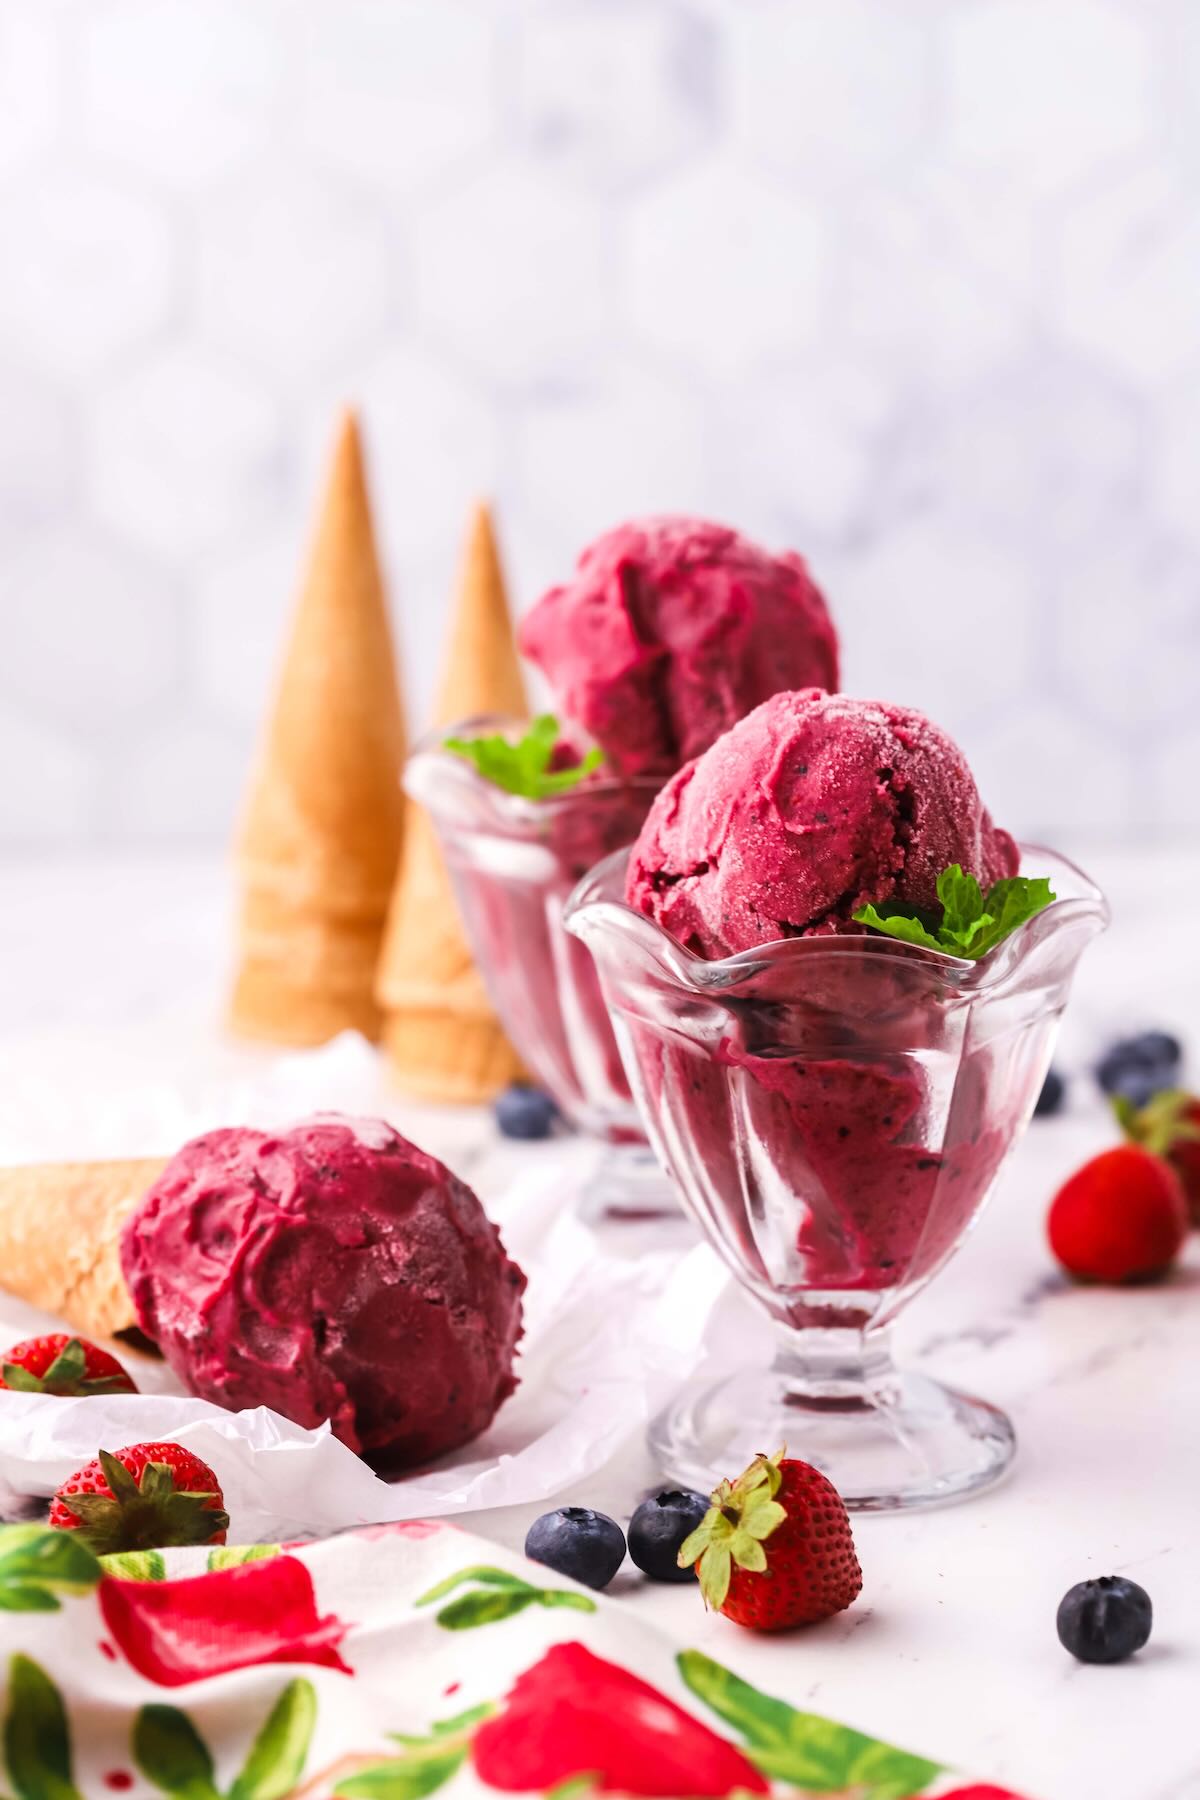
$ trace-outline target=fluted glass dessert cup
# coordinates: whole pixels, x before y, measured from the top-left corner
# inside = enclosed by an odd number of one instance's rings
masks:
[[[525,726],[503,718],[477,718],[439,732],[419,745],[405,768],[405,787],[433,819],[473,954],[506,1032],[526,1065],[576,1127],[612,1144],[638,1147],[656,1186],[665,1187],[645,1147],[645,1134],[622,1063],[592,957],[563,927],[563,910],[574,885],[601,857],[635,838],[662,780],[646,779],[625,782],[594,775],[564,793],[536,800],[513,795],[481,776],[470,760],[445,748],[446,738],[470,738],[497,733],[519,737]]]
[[[790,939],[712,962],[693,955],[623,900],[628,850],[609,856],[580,883],[567,909],[566,926],[591,948],[652,1145],[677,1182],[683,1202],[741,1284],[774,1322],[778,1348],[771,1368],[744,1371],[702,1391],[687,1391],[651,1428],[651,1446],[670,1478],[703,1490],[781,1443],[826,1471],[852,1508],[874,1511],[928,1505],[966,1495],[998,1480],[1014,1454],[1014,1430],[1000,1410],[893,1364],[888,1326],[961,1244],[1033,1110],[1079,956],[1109,916],[1101,893],[1083,872],[1048,850],[1022,845],[1022,869],[1049,876],[1057,899],[977,963],[870,934]]]

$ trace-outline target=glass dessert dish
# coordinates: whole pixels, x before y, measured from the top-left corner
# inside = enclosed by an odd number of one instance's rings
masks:
[[[627,850],[609,856],[580,883],[567,908],[566,927],[591,948],[652,1143],[710,1242],[777,1328],[774,1365],[742,1372],[707,1390],[686,1392],[651,1427],[651,1446],[668,1477],[699,1490],[782,1443],[826,1472],[852,1508],[882,1510],[926,1505],[966,1495],[1000,1478],[1015,1451],[1013,1428],[1000,1410],[892,1363],[889,1324],[961,1244],[1034,1107],[1079,955],[1109,918],[1102,894],[1079,869],[1049,851],[1022,845],[1022,869],[1049,876],[1058,898],[976,963],[872,934],[796,937],[715,961],[698,958],[624,901]]]
[[[564,905],[579,879],[599,860],[635,838],[663,779],[649,776],[622,782],[595,774],[564,793],[534,800],[510,793],[483,777],[468,759],[445,748],[445,740],[499,733],[519,737],[524,727],[515,720],[478,718],[436,733],[418,746],[405,768],[405,790],[429,812],[438,834],[471,948],[502,1023],[523,1061],[577,1128],[623,1151],[605,1161],[593,1199],[627,1212],[675,1207],[672,1192],[646,1145],[646,1134],[633,1100],[592,956],[563,926]]]

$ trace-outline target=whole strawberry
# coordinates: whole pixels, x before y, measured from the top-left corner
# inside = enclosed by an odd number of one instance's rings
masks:
[[[68,1397],[138,1391],[133,1379],[115,1358],[88,1341],[61,1332],[21,1341],[8,1350],[0,1364],[0,1388]]]
[[[836,1489],[818,1470],[801,1461],[787,1458],[782,1450],[773,1458],[760,1454],[735,1482],[723,1481],[713,1493],[711,1509],[679,1549],[679,1566],[695,1564],[706,1603],[740,1625],[763,1631],[778,1631],[828,1618],[849,1606],[861,1590],[862,1578],[846,1509]]]
[[[1177,1089],[1168,1089],[1156,1094],[1140,1109],[1118,1096],[1114,1101],[1114,1109],[1127,1138],[1165,1159],[1180,1177],[1192,1224],[1200,1227],[1200,1098]]]
[[[61,1485],[52,1502],[48,1522],[51,1527],[79,1531],[96,1555],[180,1545],[224,1543],[229,1522],[219,1484],[210,1467],[179,1444],[146,1442],[110,1453],[105,1450]]]
[[[1061,1186],[1051,1205],[1047,1225],[1051,1250],[1068,1273],[1081,1279],[1114,1284],[1148,1279],[1165,1273],[1186,1241],[1189,1221],[1183,1189],[1176,1171],[1162,1158],[1137,1145],[1125,1143],[1090,1160]]]

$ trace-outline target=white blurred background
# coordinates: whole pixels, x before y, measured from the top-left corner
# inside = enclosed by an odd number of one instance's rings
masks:
[[[808,555],[842,626],[847,688],[920,703],[961,738],[996,814],[1020,833],[1170,841],[1200,828],[1200,7],[1191,0],[104,0],[0,0],[0,844],[9,849],[218,843],[228,832],[303,551],[313,493],[338,402],[361,403],[414,728],[422,722],[466,509],[477,491],[494,496],[516,602],[525,607],[595,532],[634,510],[695,508]]]

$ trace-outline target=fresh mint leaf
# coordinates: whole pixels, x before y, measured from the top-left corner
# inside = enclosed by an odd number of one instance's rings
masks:
[[[984,895],[976,878],[954,863],[940,875],[936,886],[943,916],[933,931],[914,908],[903,908],[890,903],[882,910],[867,904],[852,915],[855,921],[894,938],[969,960],[980,960],[1027,920],[1049,905],[1056,897],[1047,878],[1012,877],[999,880]]]
[[[568,791],[590,775],[604,760],[599,748],[590,749],[578,765],[553,771],[550,766],[560,735],[559,724],[553,715],[545,714],[535,719],[521,739],[514,741],[498,733],[471,739],[447,738],[444,748],[472,762],[482,777],[512,794],[529,799],[543,799]]]
[[[854,920],[897,939],[941,951],[946,948],[936,935],[931,934],[916,916],[892,913],[882,914],[872,905],[868,905],[853,913]]]

